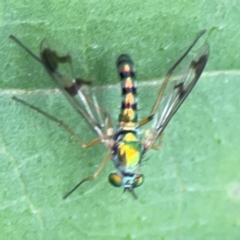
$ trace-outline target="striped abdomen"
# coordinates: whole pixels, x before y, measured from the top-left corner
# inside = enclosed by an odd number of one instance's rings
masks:
[[[138,120],[137,117],[137,90],[136,85],[135,74],[134,65],[129,55],[125,54],[123,54],[118,57],[117,62],[117,67],[119,75],[121,80],[122,96],[121,111],[119,117],[119,122],[120,126],[126,127],[130,127],[135,126]]]

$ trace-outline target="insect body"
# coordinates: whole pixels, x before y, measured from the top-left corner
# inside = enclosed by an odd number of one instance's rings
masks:
[[[185,69],[183,74],[172,80],[171,78],[176,68],[183,60],[199,39],[205,32],[202,30],[187,50],[170,69],[161,87],[156,100],[148,117],[140,121],[138,120],[137,107],[137,92],[134,65],[129,55],[125,54],[120,55],[116,64],[121,81],[122,97],[121,107],[118,126],[113,129],[111,118],[107,111],[103,107],[99,105],[96,97],[91,90],[91,83],[80,78],[75,78],[72,80],[62,71],[62,67],[71,64],[71,58],[69,55],[59,56],[56,52],[41,44],[41,48],[40,57],[38,57],[25,46],[15,37],[11,35],[10,38],[24,49],[36,60],[41,63],[58,87],[73,106],[83,117],[98,137],[92,141],[86,144],[66,125],[54,117],[16,97],[14,99],[30,107],[54,121],[57,122],[79,142],[83,148],[87,148],[101,142],[110,150],[94,174],[83,179],[70,191],[63,197],[66,198],[84,182],[95,179],[111,158],[117,172],[109,174],[109,182],[116,187],[121,187],[130,192],[136,197],[134,189],[143,183],[144,177],[140,170],[143,157],[149,149],[159,150],[160,146],[155,145],[158,140],[161,142],[162,133],[172,117],[196,84],[206,64],[209,53],[209,45],[205,44],[200,48]],[[146,132],[144,141],[140,136],[139,128],[151,121],[153,122],[150,129]]]
[[[128,190],[132,192],[134,188],[140,186],[143,182],[143,176],[140,172],[140,166],[142,158],[143,151],[143,147],[140,141],[138,131],[137,104],[137,92],[134,67],[132,61],[128,55],[124,54],[119,57],[117,61],[117,66],[119,75],[121,79],[122,95],[121,111],[119,117],[119,125],[115,134],[114,135],[114,145],[112,149],[112,157],[115,167],[119,172],[110,174],[109,179],[110,183],[114,186],[119,187],[123,186],[125,190]]]

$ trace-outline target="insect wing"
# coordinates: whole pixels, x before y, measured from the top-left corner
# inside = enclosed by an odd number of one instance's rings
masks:
[[[106,136],[107,132],[107,123],[109,120],[109,115],[98,103],[97,99],[95,95],[92,91],[90,86],[91,82],[84,80],[80,78],[73,78],[73,72],[71,63],[72,61],[71,56],[68,54],[59,56],[56,51],[55,51],[50,48],[45,46],[45,41],[43,41],[41,45],[41,60],[46,70],[62,92],[69,101],[74,107],[84,118],[97,134],[101,137]]]
[[[168,75],[164,82],[166,81],[166,87],[164,91],[162,99],[153,117],[153,122],[152,127],[148,136],[145,143],[146,149],[150,148],[160,136],[172,117],[176,112],[193,88],[197,82],[205,66],[208,59],[209,53],[209,45],[204,43],[197,52],[193,59],[190,62],[184,69],[184,71],[178,76],[172,79],[172,75],[170,76]]]

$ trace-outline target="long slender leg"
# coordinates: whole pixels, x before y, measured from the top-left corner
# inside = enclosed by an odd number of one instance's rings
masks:
[[[23,44],[22,45],[21,41],[14,36],[12,35],[10,35],[9,38],[10,38],[14,41],[27,52],[29,53],[27,54],[30,54],[34,59],[42,64],[43,64],[42,60],[38,57],[29,49]]]
[[[110,151],[105,157],[98,168],[94,174],[83,179],[77,184],[74,188],[64,195],[63,199],[65,199],[79,187],[85,182],[88,181],[90,181],[98,177],[98,176],[104,168],[107,163],[110,159],[111,155]]]
[[[13,99],[14,100],[21,103],[22,104],[34,110],[48,118],[53,121],[59,124],[60,128],[61,127],[67,132],[74,137],[74,138],[83,148],[87,148],[92,146],[102,141],[101,140],[100,138],[97,138],[88,143],[85,144],[79,137],[79,136],[75,134],[73,130],[72,130],[62,121],[47,113],[39,108],[36,107],[30,104],[25,101],[14,96]]]

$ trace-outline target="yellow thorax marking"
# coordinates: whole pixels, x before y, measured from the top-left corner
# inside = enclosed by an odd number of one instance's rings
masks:
[[[140,155],[138,148],[136,148],[136,146],[129,144],[125,143],[128,142],[137,142],[137,139],[135,135],[131,133],[127,133],[129,134],[126,134],[122,141],[119,145],[120,155],[125,157],[122,160],[125,162],[126,166],[131,167],[137,166],[135,165],[138,164],[139,159]]]
[[[132,133],[128,133],[124,136],[123,141],[138,141],[138,140],[134,134]]]

